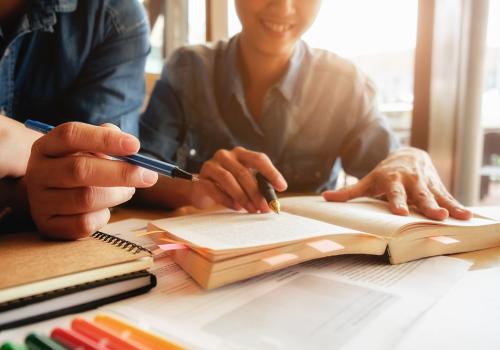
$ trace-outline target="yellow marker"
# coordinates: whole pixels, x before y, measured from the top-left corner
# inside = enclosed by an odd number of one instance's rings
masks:
[[[93,319],[96,323],[109,330],[120,335],[125,340],[130,340],[143,345],[149,349],[156,350],[181,350],[185,348],[151,332],[139,328],[129,323],[108,315],[100,314]]]

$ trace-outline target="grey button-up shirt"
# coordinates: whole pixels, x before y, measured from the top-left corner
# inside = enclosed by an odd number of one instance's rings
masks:
[[[246,104],[241,75],[238,70],[238,35],[227,42],[219,42],[212,46],[202,45],[181,48],[174,53],[164,68],[160,79],[156,84],[148,107],[141,120],[140,134],[143,150],[165,160],[174,162],[192,172],[198,172],[204,162],[211,158],[218,149],[231,149],[237,145],[267,154],[286,179],[291,191],[317,191],[334,187],[341,166],[348,173],[360,178],[365,175],[393,149],[398,145],[384,118],[377,109],[373,84],[352,63],[329,52],[310,48],[303,41],[297,44],[286,72],[280,81],[266,93],[261,119],[253,119]]]

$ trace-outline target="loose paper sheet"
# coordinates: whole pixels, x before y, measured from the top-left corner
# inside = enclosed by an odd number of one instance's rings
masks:
[[[367,347],[371,349],[388,349],[395,345],[405,334],[408,328],[466,272],[470,264],[461,260],[445,257],[438,257],[397,265],[389,265],[379,257],[358,255],[327,258],[310,262],[210,291],[204,291],[167,257],[163,257],[157,261],[155,272],[159,280],[159,286],[146,296],[136,297],[133,301],[117,303],[106,308],[125,317],[132,317],[156,332],[165,332],[194,341],[199,348],[208,349],[304,349],[316,349],[333,348],[352,349]]]

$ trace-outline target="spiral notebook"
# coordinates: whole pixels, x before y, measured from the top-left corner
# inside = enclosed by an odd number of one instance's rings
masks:
[[[0,235],[1,270],[0,275],[0,330],[14,327],[69,313],[82,311],[131,296],[146,292],[156,285],[156,277],[146,271],[153,265],[152,254],[147,249],[125,240],[105,233],[97,232],[90,237],[76,241],[53,241],[44,239],[35,233]]]

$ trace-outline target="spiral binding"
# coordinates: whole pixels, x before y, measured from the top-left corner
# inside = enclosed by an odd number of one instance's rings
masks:
[[[139,245],[129,241],[112,235],[98,231],[94,233],[93,232],[92,237],[116,246],[120,248],[125,249],[134,254],[137,254],[144,251],[152,255],[152,252],[148,249]]]

